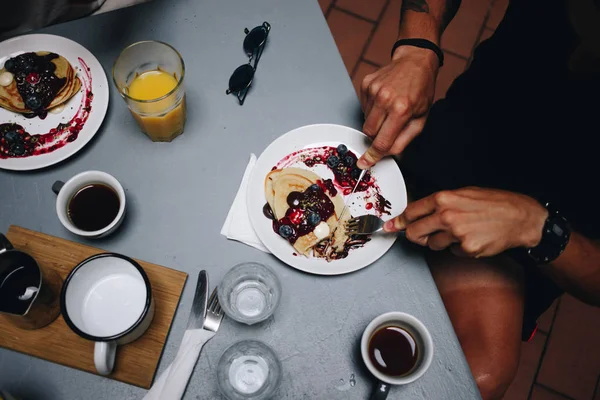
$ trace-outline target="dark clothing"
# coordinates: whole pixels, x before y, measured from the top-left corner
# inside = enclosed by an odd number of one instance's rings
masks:
[[[418,196],[424,196],[437,191],[472,186],[495,188],[526,194],[541,201],[552,201],[571,223],[574,230],[590,238],[600,238],[600,215],[595,180],[600,163],[596,136],[600,133],[600,63],[581,45],[599,38],[579,37],[571,22],[578,22],[569,2],[554,0],[541,1],[527,0],[512,0],[504,19],[491,38],[480,45],[468,70],[455,80],[445,98],[434,104],[423,132],[406,150],[401,164],[409,182],[414,183]],[[553,282],[539,271],[520,250],[511,253],[525,267],[526,297],[523,337],[527,339],[535,327],[535,321],[562,292]],[[591,3],[600,12],[600,0],[571,0]],[[600,16],[595,24],[600,28]]]

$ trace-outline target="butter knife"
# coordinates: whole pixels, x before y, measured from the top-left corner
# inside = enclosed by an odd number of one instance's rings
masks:
[[[144,400],[181,399],[185,391],[188,382],[200,354],[203,345],[214,336],[214,332],[207,331],[202,329],[206,315],[208,299],[208,276],[205,270],[199,272],[197,284],[190,314],[185,334],[177,354],[174,360],[160,376],[152,386],[144,398]]]

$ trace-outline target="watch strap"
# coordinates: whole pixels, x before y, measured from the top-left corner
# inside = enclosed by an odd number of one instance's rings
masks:
[[[541,241],[537,246],[527,249],[527,253],[537,264],[547,264],[557,259],[564,251],[570,239],[571,230],[568,222],[559,212],[552,203],[548,202],[544,205],[548,211],[548,215],[543,228]]]

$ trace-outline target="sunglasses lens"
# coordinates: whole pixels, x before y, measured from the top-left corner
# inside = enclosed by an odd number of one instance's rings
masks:
[[[236,69],[231,76],[229,82],[229,88],[231,92],[239,92],[244,89],[248,87],[252,81],[254,74],[255,70],[252,66],[248,64],[244,64]]]
[[[263,44],[266,39],[267,35],[267,31],[264,27],[260,26],[253,29],[249,32],[245,38],[243,43],[244,51],[249,55],[253,54],[254,51]]]

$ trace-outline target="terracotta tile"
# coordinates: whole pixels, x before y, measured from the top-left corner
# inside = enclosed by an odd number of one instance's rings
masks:
[[[360,96],[360,88],[362,81],[366,75],[368,75],[374,72],[380,68],[367,63],[360,61],[352,79],[357,95]]]
[[[334,38],[347,70],[351,74],[355,66],[359,59],[364,47],[373,28],[373,24],[360,19],[333,8],[328,18],[328,24]]]
[[[444,66],[440,70],[437,79],[434,99],[437,100],[444,97],[448,89],[452,83],[465,69],[467,61],[451,54],[445,53],[444,62]]]
[[[600,330],[600,308],[593,307],[585,304],[568,295],[564,295],[561,299],[540,371],[537,382],[575,399],[584,400],[592,398],[600,371],[600,338],[597,334]]]
[[[492,35],[495,31],[494,29],[486,28],[485,28],[482,33],[480,37],[479,42],[480,43],[492,36]]]
[[[346,10],[350,11],[363,17],[374,21],[378,20],[380,14],[386,3],[386,0],[337,0],[336,7],[342,8]]]
[[[539,327],[538,325],[539,330],[548,333],[550,330],[556,309],[558,301],[555,301],[549,309],[541,315],[538,321]]]
[[[369,46],[363,57],[372,62],[379,65],[387,65],[390,61],[390,53],[393,45],[397,39],[398,33],[399,20],[401,0],[391,0],[385,10],[382,18],[373,36]]]
[[[486,23],[486,27],[493,29],[497,29],[496,28],[503,18],[509,3],[509,0],[493,0],[492,6]]]
[[[527,399],[532,385],[534,384],[535,375],[537,371],[543,350],[547,337],[544,333],[538,332],[532,341],[527,343],[523,343],[521,347],[521,352],[520,361],[516,377],[515,378],[505,395],[504,399]]]
[[[323,13],[325,14],[328,10],[333,0],[318,0],[318,1]]]
[[[535,385],[530,400],[569,400],[568,398],[538,385]],[[509,399],[509,396],[504,398]]]
[[[442,37],[441,44],[443,49],[448,50],[468,58],[477,42],[479,34],[490,6],[489,0],[463,0],[460,8],[457,14],[445,31]]]

